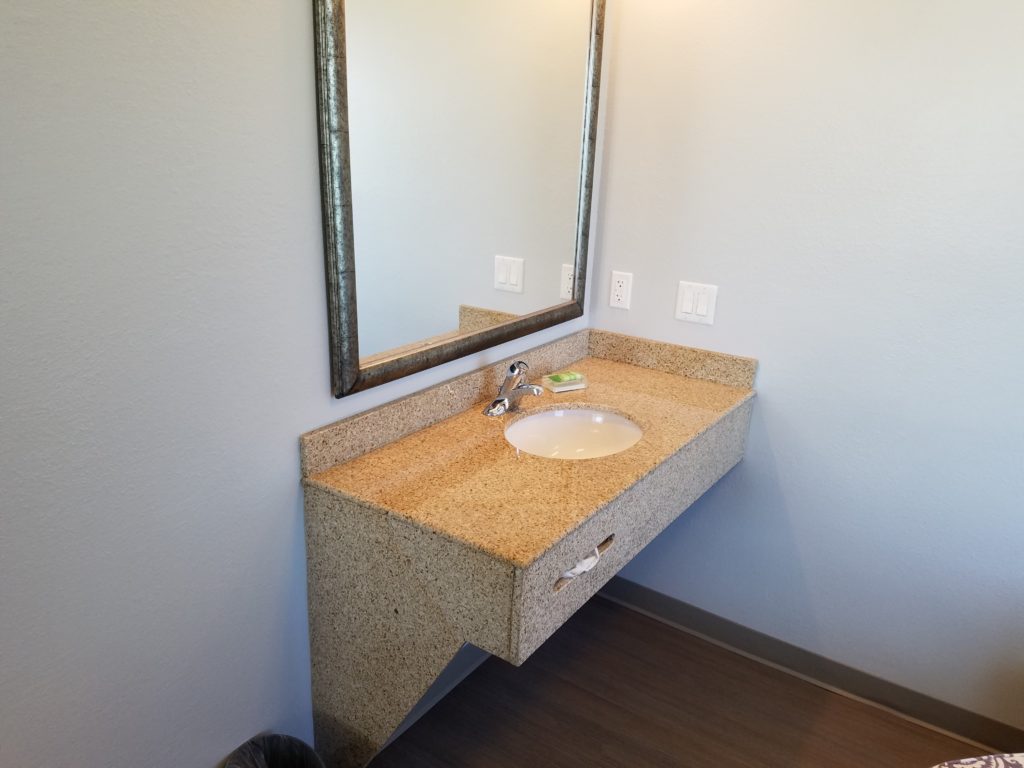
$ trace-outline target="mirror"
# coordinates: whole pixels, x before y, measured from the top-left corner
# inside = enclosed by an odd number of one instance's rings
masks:
[[[513,3],[490,0],[314,0],[321,183],[333,395],[341,397],[578,317],[583,311],[605,0],[525,0]]]

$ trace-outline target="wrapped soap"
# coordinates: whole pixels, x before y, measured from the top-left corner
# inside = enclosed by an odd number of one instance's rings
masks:
[[[586,377],[582,373],[570,371],[566,371],[548,375],[541,378],[541,384],[550,391],[556,393],[584,389],[587,385]]]

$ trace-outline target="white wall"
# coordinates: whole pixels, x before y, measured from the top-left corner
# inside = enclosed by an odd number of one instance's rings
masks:
[[[630,567],[630,578],[828,656],[1021,727],[1024,684],[1020,500],[1024,462],[1020,364],[1021,200],[1021,7],[1015,3],[757,3],[631,1],[610,3],[606,142],[599,280],[592,293],[597,325],[762,358],[749,458]],[[0,537],[0,766],[214,765],[229,749],[264,728],[311,736],[297,437],[303,431],[580,327],[580,322],[340,402],[329,398],[314,119],[310,13],[304,3],[38,3],[16,0],[0,11]],[[709,329],[671,319],[673,283],[684,277],[721,284],[718,322]],[[604,309],[608,269],[634,269],[634,311]]]
[[[760,358],[757,400],[747,459],[626,569],[627,578],[830,658],[1019,727],[1024,727],[1024,407],[1024,299],[1024,144],[1024,5],[1014,0],[951,1],[634,0],[610,3],[606,66],[609,79],[598,267],[590,312],[594,326]],[[684,279],[720,285],[718,316],[712,328],[673,320],[676,282]],[[607,308],[608,272],[614,268],[635,272],[631,312]]]
[[[80,3],[15,0],[0,6],[0,587],[0,766],[38,766],[213,766],[238,744],[266,728],[311,738],[305,576],[297,443],[299,433],[581,327],[580,321],[343,401],[330,398],[316,152],[311,11],[307,2]]]
[[[432,0],[362,0],[346,3],[346,18],[355,247],[358,279],[360,353],[364,356],[457,329],[460,303],[523,314],[559,304],[560,264],[573,263],[590,13],[590,0],[516,0]],[[524,291],[520,294],[494,289],[494,255],[525,259]]]

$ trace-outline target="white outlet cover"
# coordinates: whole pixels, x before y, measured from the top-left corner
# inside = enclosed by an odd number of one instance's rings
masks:
[[[570,264],[562,264],[561,267],[559,297],[562,300],[571,300],[573,297],[574,265]]]
[[[714,321],[718,286],[684,281],[679,281],[676,303],[675,318],[693,323],[711,325]]]
[[[611,281],[609,299],[609,306],[616,308],[629,309],[631,302],[632,273],[613,271]]]

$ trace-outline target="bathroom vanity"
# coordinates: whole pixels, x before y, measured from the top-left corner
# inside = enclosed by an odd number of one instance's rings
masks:
[[[530,385],[502,387],[511,359],[302,436],[300,446],[304,484],[315,745],[331,766],[361,766],[370,761],[465,643],[519,665],[630,559],[741,458],[749,424],[756,361],[585,329],[523,354],[531,379],[571,367],[589,379],[586,390],[529,396]],[[432,4],[415,17],[411,6],[314,0],[314,17],[324,250],[332,393],[340,398],[584,315],[606,2],[492,4],[482,11]],[[574,419],[553,414],[591,408],[600,431],[616,421],[635,431],[617,453],[577,460],[532,455],[521,439],[542,441]],[[436,274],[454,275],[490,308],[459,316],[459,332],[437,334],[427,321],[439,307],[472,304],[461,292],[441,301]],[[399,305],[409,319],[393,346],[360,335],[388,325]],[[479,254],[497,252],[519,256],[495,256],[495,292],[481,291]],[[382,91],[380,60],[383,41],[397,46],[383,57],[395,65],[394,92]],[[357,308],[354,197],[360,199],[360,290]],[[506,427],[538,411],[552,411],[517,428],[519,450],[506,439]],[[518,30],[544,31],[544,45],[527,48]],[[374,237],[374,229],[409,235],[405,245]],[[392,162],[396,148],[411,147],[413,162]],[[511,57],[477,55],[478,40]],[[364,187],[353,190],[352,164],[362,167]],[[414,289],[408,298],[396,293],[396,274]],[[423,104],[430,103],[432,131],[422,131]],[[425,77],[426,63],[456,61]],[[389,264],[387,257],[414,253],[415,260]],[[382,120],[384,105],[407,110]],[[453,137],[456,144],[439,151],[436,141]],[[425,303],[424,280],[436,283]],[[472,261],[451,263],[456,254],[469,254]],[[418,161],[444,158],[436,168]],[[521,279],[527,256],[531,279]],[[484,105],[467,116],[465,104]],[[426,264],[439,271],[418,277]]]
[[[749,426],[756,361],[588,329],[519,355],[531,364],[531,379],[568,367],[585,374],[590,384],[583,390],[522,398],[519,411],[492,418],[480,412],[496,391],[509,362],[466,375],[302,436],[301,446],[305,495],[314,709],[317,748],[331,766],[360,766],[371,759],[465,642],[519,665],[648,542],[741,459]],[[504,437],[509,423],[539,410],[588,407],[625,416],[643,430],[640,440],[620,453],[584,460],[551,459],[519,452]]]

